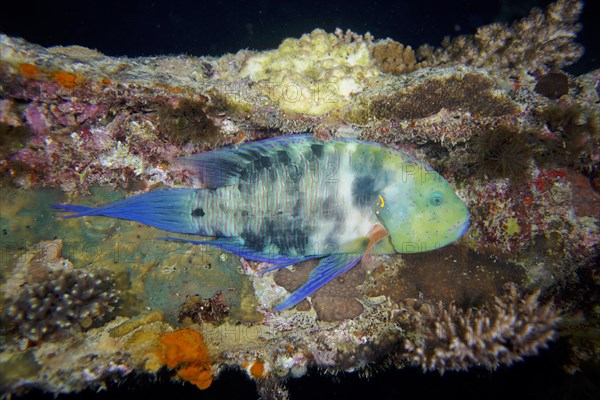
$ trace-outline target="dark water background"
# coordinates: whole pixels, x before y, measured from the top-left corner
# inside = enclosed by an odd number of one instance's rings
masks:
[[[466,1],[377,1],[359,2],[337,1],[274,1],[264,0],[242,3],[219,1],[155,1],[147,0],[125,1],[13,1],[0,5],[0,32],[46,46],[75,44],[96,49],[110,56],[148,56],[164,54],[219,55],[245,48],[260,50],[276,48],[285,37],[297,37],[318,27],[332,32],[337,26],[360,34],[370,31],[377,39],[389,37],[414,47],[427,42],[437,46],[445,35],[472,34],[476,27],[493,22],[509,22],[526,16],[530,8],[550,4],[546,0]],[[366,380],[354,374],[344,374],[337,377],[321,376],[313,369],[307,377],[288,381],[293,399],[338,399],[361,398],[386,399],[408,398],[467,399],[600,399],[600,367],[592,366],[576,376],[564,374],[561,367],[565,360],[565,345],[559,341],[539,356],[509,368],[503,367],[494,373],[484,370],[473,370],[468,373],[423,374],[417,369],[383,371]],[[157,396],[175,399],[237,399],[258,398],[253,382],[240,372],[232,371],[224,374],[206,391],[200,392],[190,384],[171,383],[167,375],[160,375],[155,379],[131,376],[119,385],[112,385],[107,392],[62,396],[58,398],[145,398]],[[567,71],[578,75],[600,67],[600,42],[598,0],[587,1],[582,20],[584,28],[579,37],[586,50],[583,59]],[[28,398],[54,398],[35,391]]]
[[[12,36],[20,36],[31,42],[46,46],[75,44],[95,49],[111,56],[150,56],[164,54],[212,55],[217,56],[245,48],[260,50],[276,48],[285,37],[298,37],[319,27],[331,32],[338,27],[362,34],[368,31],[378,39],[388,37],[415,48],[424,43],[438,45],[445,35],[472,34],[478,26],[495,22],[510,22],[526,16],[532,7],[544,7],[552,2],[548,0],[448,0],[384,1],[300,0],[278,1],[274,0],[240,1],[133,0],[77,1],[11,0],[0,7],[0,31]],[[600,18],[598,0],[588,0],[585,5],[582,21],[584,28],[579,37],[586,48],[585,56],[571,71],[576,74],[600,67],[600,31],[596,20]]]

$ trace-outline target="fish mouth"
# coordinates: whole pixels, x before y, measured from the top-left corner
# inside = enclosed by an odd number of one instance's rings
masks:
[[[463,236],[466,232],[468,229],[470,221],[470,215],[467,213],[465,220],[461,225],[457,227],[458,232],[458,236],[459,238]]]
[[[456,240],[463,236],[464,234],[468,229],[470,221],[470,215],[471,214],[467,213],[464,221],[459,225],[457,225],[451,228],[451,231],[456,234],[454,241],[455,240]]]

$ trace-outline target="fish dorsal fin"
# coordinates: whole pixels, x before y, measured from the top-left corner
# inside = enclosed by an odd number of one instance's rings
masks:
[[[288,135],[249,143],[236,147],[227,147],[190,156],[176,159],[177,163],[185,168],[190,169],[194,175],[198,177],[205,186],[210,189],[237,184],[243,172],[252,166],[259,170],[263,168],[267,168],[276,163],[284,163],[295,158],[294,154],[300,153],[307,143],[316,141],[311,135],[303,134],[299,135]]]
[[[354,267],[362,259],[362,254],[334,254],[322,259],[319,264],[309,275],[307,282],[284,300],[284,301],[275,308],[275,311],[281,311],[292,307],[321,287],[333,279]]]
[[[207,188],[212,189],[220,187],[233,185],[237,182],[240,175],[244,168],[249,162],[243,159],[240,155],[236,154],[230,149],[224,149],[222,150],[217,150],[201,153],[187,157],[179,158],[175,161],[185,168],[189,168],[200,180]]]

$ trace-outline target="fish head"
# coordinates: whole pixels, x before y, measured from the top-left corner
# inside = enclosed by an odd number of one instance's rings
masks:
[[[409,163],[405,163],[397,177],[383,192],[380,201],[379,208],[376,212],[380,222],[389,233],[392,246],[397,253],[414,253],[434,250],[456,241],[466,232],[469,224],[469,212],[463,201],[459,198],[450,184],[441,176],[427,165],[419,162],[414,161]]]

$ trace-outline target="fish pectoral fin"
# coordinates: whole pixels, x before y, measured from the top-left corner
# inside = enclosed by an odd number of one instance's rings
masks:
[[[389,236],[389,231],[386,230],[380,223],[376,223],[366,235],[358,238],[351,242],[341,245],[339,249],[338,248],[339,253],[357,253],[370,254],[372,250],[378,242]]]
[[[376,244],[391,234],[379,223],[376,223],[369,232],[367,236],[369,240],[365,250],[365,254],[371,254],[372,250]]]
[[[389,236],[389,232],[380,224],[376,223],[372,228],[367,235],[368,239],[368,242],[364,251],[364,255],[362,261],[362,266],[368,270],[375,269],[374,260],[372,256],[377,244],[387,237]]]
[[[322,259],[319,264],[309,275],[307,282],[288,297],[274,309],[276,312],[281,311],[292,307],[333,279],[354,267],[362,259],[362,254],[334,254]]]

